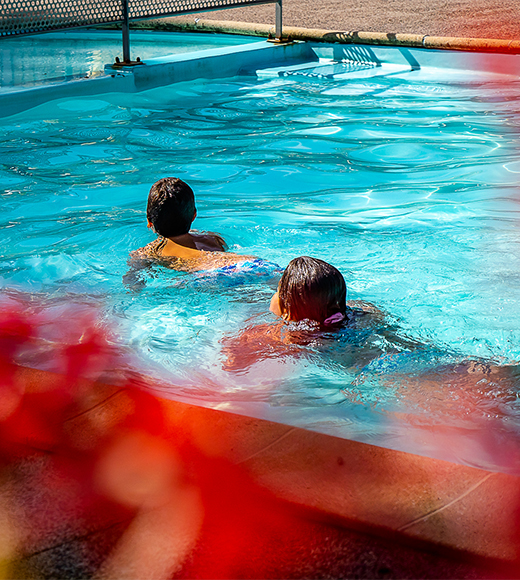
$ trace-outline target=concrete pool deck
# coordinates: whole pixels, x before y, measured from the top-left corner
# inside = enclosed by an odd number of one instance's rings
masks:
[[[515,0],[413,0],[329,0],[283,0],[284,26],[325,29],[331,31],[361,31],[455,37],[520,40],[520,4]],[[274,6],[263,6],[231,9],[210,13],[195,13],[192,18],[202,18],[206,20],[216,20],[267,24],[274,25]]]
[[[358,443],[262,420],[162,399],[131,385],[119,387],[75,380],[51,373],[18,367],[14,374],[25,392],[17,410],[2,423],[0,508],[5,578],[90,576],[103,577],[303,578],[517,578],[520,574],[520,478]],[[193,504],[193,509],[182,516],[180,509]]]

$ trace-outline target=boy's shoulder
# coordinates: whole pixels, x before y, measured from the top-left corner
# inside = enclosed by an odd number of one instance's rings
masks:
[[[163,238],[158,238],[145,246],[135,250],[130,253],[128,262],[131,267],[137,269],[143,269],[156,264],[171,269],[188,272],[209,271],[226,268],[248,262],[257,260],[254,256],[240,255],[233,253],[229,253],[219,249],[207,250],[189,250],[194,256],[186,256],[164,253],[163,250],[167,244],[167,239]]]
[[[203,251],[212,251],[223,252],[227,251],[228,247],[224,239],[219,234],[212,232],[194,230],[190,230],[190,234],[194,242],[197,249]]]
[[[160,252],[162,247],[165,245],[165,238],[157,238],[157,239],[147,244],[147,245],[132,251],[129,255],[129,261],[133,262],[137,262],[141,260],[146,261],[155,260],[163,257]]]

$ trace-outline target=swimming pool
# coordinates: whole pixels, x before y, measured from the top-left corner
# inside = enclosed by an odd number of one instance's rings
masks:
[[[116,57],[122,58],[122,43],[121,32],[116,30],[87,29],[73,31],[50,33],[45,35],[23,36],[2,38],[0,49],[0,92],[14,89],[21,86],[31,86],[79,78],[98,76],[104,72],[105,65],[114,63]],[[133,58],[139,57],[142,61],[164,55],[180,54],[218,47],[233,46],[258,40],[254,38],[211,34],[206,35],[192,34],[176,34],[133,30],[131,34]]]
[[[453,388],[447,374],[418,385],[412,382],[425,360],[408,359],[397,371],[384,365],[352,373],[342,356],[353,337],[302,346],[300,354],[274,356],[234,371],[226,370],[223,344],[246,326],[273,321],[266,308],[279,276],[275,269],[236,276],[194,275],[156,268],[139,291],[122,284],[128,252],[154,239],[146,226],[144,209],[150,184],[169,174],[188,181],[196,193],[199,216],[194,227],[220,232],[235,252],[257,255],[283,267],[296,255],[314,255],[335,264],[346,277],[350,299],[365,299],[383,308],[401,337],[428,344],[432,360],[440,353],[455,362],[471,357],[512,364],[520,359],[520,332],[515,315],[520,305],[520,238],[518,197],[520,112],[519,78],[443,68],[372,65],[369,60],[325,59],[321,61],[280,70],[268,64],[239,76],[185,82],[132,94],[114,93],[59,99],[1,120],[2,243],[1,284],[7,297],[27,296],[52,319],[62,317],[71,303],[98,310],[114,341],[133,353],[132,367],[175,385],[162,395],[288,423],[348,438],[495,469],[518,470],[509,463],[520,433],[516,380]],[[419,58],[420,51],[408,51],[406,58]]]

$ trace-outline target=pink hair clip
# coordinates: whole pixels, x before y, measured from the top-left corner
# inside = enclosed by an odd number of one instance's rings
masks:
[[[340,312],[338,312],[324,320],[324,324],[327,325],[334,324],[342,321],[345,317],[345,315]]]

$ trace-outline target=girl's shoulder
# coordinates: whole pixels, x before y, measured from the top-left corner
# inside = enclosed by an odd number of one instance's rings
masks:
[[[346,321],[347,325],[358,325],[371,324],[384,321],[385,317],[385,313],[373,304],[362,300],[349,300],[347,304]]]
[[[359,312],[377,314],[384,315],[383,311],[382,311],[371,303],[361,300],[347,300],[347,305],[351,310]]]

